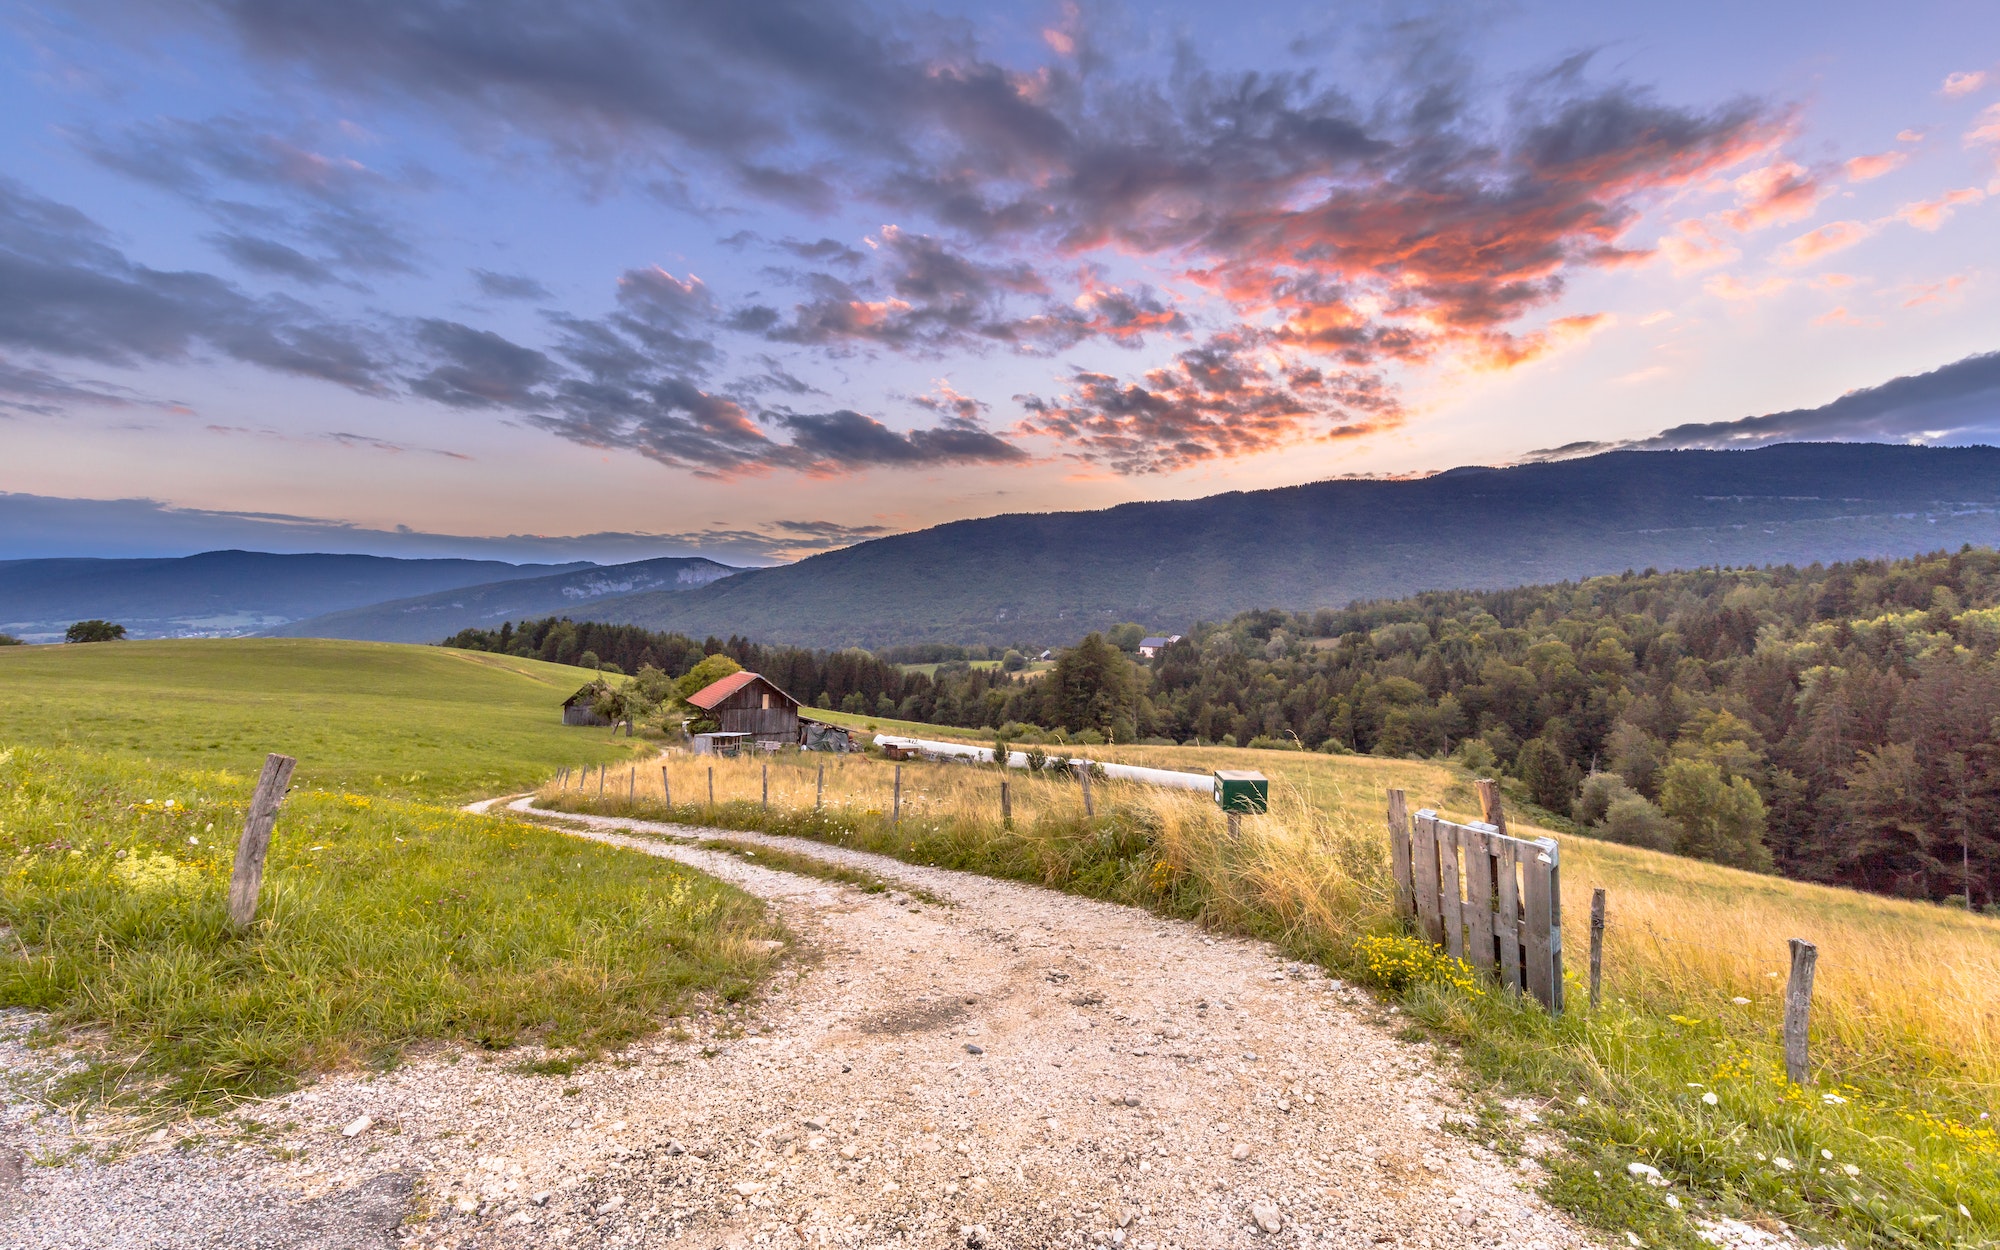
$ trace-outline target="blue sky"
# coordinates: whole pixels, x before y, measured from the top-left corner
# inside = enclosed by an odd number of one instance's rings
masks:
[[[1619,446],[1737,446],[1786,437],[1992,441],[2000,386],[1976,356],[1993,351],[2000,143],[2000,11],[1989,5],[1158,5],[987,6],[358,3],[16,4],[1,25],[0,290],[0,557],[257,546],[615,558],[687,552],[762,561],[968,515],[1082,507]]]

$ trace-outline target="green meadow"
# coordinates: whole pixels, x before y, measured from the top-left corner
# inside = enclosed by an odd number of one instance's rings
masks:
[[[536,661],[405,646],[302,640],[215,640],[0,649],[0,932],[0,1004],[46,1012],[45,1037],[80,1043],[99,1060],[54,1093],[61,1098],[216,1109],[335,1068],[393,1063],[415,1043],[454,1041],[501,1049],[530,1041],[597,1051],[648,1033],[695,1001],[735,1001],[752,992],[786,938],[754,898],[665,861],[590,844],[501,817],[462,814],[462,800],[527,788],[562,764],[617,761],[647,748],[597,729],[563,728],[558,707],[590,674]],[[222,901],[248,799],[265,754],[276,749],[300,760],[272,842],[257,920],[241,933],[227,926]]]

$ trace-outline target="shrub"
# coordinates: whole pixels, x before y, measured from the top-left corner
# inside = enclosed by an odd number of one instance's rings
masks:
[[[1638,795],[1632,794],[1611,803],[1605,813],[1603,821],[1595,827],[1595,832],[1606,840],[1662,851],[1670,850],[1678,839],[1680,831],[1674,823],[1649,801]]]
[[[1573,819],[1580,825],[1588,827],[1602,824],[1611,805],[1636,794],[1617,773],[1596,772],[1589,775],[1584,781],[1572,812]]]
[[[122,640],[128,633],[123,625],[99,619],[91,619],[74,623],[65,631],[65,642],[73,644]]]

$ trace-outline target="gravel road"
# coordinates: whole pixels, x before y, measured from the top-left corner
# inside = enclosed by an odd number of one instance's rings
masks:
[[[1532,1164],[1510,1164],[1449,1127],[1470,1122],[1450,1087],[1450,1063],[1394,1036],[1396,1020],[1361,994],[1254,941],[1215,938],[1140,911],[801,841],[607,818],[562,818],[571,833],[679,860],[770,900],[801,941],[763,1001],[749,1011],[701,1013],[653,1041],[565,1076],[523,1072],[524,1055],[441,1048],[384,1075],[341,1075],[241,1113],[264,1128],[237,1132],[211,1121],[126,1138],[123,1150],[38,1166],[93,1134],[40,1115],[17,1089],[0,1120],[0,1245],[28,1247],[378,1247],[1123,1246],[1135,1249],[1273,1246],[1582,1246],[1593,1240],[1531,1194]],[[919,893],[870,893],[689,845],[717,835],[847,864]],[[13,1041],[27,1021],[0,1021],[0,1065],[20,1073],[49,1060]]]

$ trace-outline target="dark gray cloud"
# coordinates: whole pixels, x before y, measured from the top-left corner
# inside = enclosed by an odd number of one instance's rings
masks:
[[[174,405],[144,396],[128,388],[105,382],[68,377],[50,370],[21,365],[0,357],[0,416],[9,411],[45,416],[56,415],[75,406],[114,408],[141,406],[166,408]]]
[[[556,375],[555,363],[542,352],[513,343],[500,335],[446,320],[428,319],[418,323],[417,336],[437,363],[409,384],[414,393],[457,408],[528,408],[547,402],[546,386]]]
[[[552,293],[542,283],[531,277],[524,275],[499,273],[483,269],[472,269],[471,272],[481,293],[489,298],[531,301],[548,300]]]
[[[2000,351],[1973,355],[1926,373],[1898,377],[1880,385],[1852,391],[1824,405],[1725,421],[1682,424],[1647,438],[1609,442],[1583,442],[1527,453],[1525,461],[1555,460],[1616,450],[1744,449],[1788,442],[1885,442],[1951,445],[2000,443]]]
[[[953,463],[1001,464],[1026,461],[1026,452],[969,423],[953,421],[936,428],[899,432],[872,418],[847,410],[826,413],[777,415],[776,423],[791,432],[794,455],[816,471],[838,471],[880,466],[917,466]]]
[[[320,285],[333,279],[332,269],[358,275],[409,272],[417,266],[414,248],[381,205],[382,198],[400,184],[354,159],[330,153],[304,138],[281,135],[251,119],[224,116],[199,121],[173,118],[137,123],[112,132],[85,130],[67,132],[79,149],[105,167],[178,194],[203,209],[226,227],[214,240],[229,259],[254,272]]]
[[[134,262],[111,244],[103,229],[74,209],[39,196],[12,182],[0,178],[0,347],[120,365],[186,359],[203,349],[266,368],[318,378],[370,393],[383,389],[386,366],[379,344],[358,328],[324,319],[302,303],[284,297],[254,298],[220,278],[201,272],[156,270]]]

